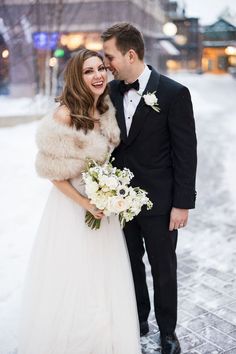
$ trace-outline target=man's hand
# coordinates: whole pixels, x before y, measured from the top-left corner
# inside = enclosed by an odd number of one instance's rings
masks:
[[[175,229],[181,228],[187,225],[189,210],[187,209],[181,209],[175,208],[173,207],[170,214],[170,219],[169,230],[172,231]]]

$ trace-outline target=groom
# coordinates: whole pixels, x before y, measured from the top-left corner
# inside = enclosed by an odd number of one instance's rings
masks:
[[[191,99],[188,89],[180,84],[160,74],[144,62],[144,42],[141,34],[135,27],[128,23],[119,23],[106,30],[102,35],[106,65],[115,78],[110,84],[110,95],[117,112],[117,119],[121,132],[121,142],[114,152],[116,166],[121,168],[128,167],[134,174],[132,186],[139,186],[147,191],[154,205],[150,211],[143,210],[135,219],[127,223],[124,230],[130,257],[135,287],[141,335],[145,335],[149,331],[148,320],[150,309],[150,304],[143,260],[145,248],[151,267],[154,289],[154,305],[156,319],[160,330],[162,349],[162,353],[167,354],[180,353],[181,349],[175,333],[177,314],[176,246],[178,229],[183,227],[187,224],[188,216],[188,209],[194,208],[195,202],[196,146],[195,126],[194,122]]]

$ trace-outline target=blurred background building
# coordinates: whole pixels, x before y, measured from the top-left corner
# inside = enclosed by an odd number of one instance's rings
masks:
[[[7,94],[9,93],[9,62],[8,64],[9,51],[8,51],[6,43],[3,36],[2,36],[0,32],[0,95]]]
[[[146,61],[157,67],[160,55],[155,46],[156,42],[165,21],[165,14],[164,7],[168,0],[159,1],[155,0],[102,0],[94,1],[88,0],[84,1],[72,0],[39,0],[31,1],[1,0],[0,13],[1,22],[0,30],[3,40],[2,46],[8,50],[7,58],[3,58],[6,67],[4,80],[10,82],[11,95],[17,96],[23,92],[28,95],[40,92],[47,94],[56,92],[57,78],[61,76],[65,63],[73,52],[82,47],[98,50],[102,50],[102,44],[100,40],[100,35],[103,30],[116,22],[127,21],[131,22],[141,30],[144,36],[146,47]],[[3,50],[0,55],[3,56]]]
[[[217,74],[225,73],[231,70],[236,69],[236,26],[230,20],[226,20],[224,17],[218,19],[215,23],[209,26],[205,26],[203,29],[203,45],[202,64],[202,68],[204,72],[209,72]]]
[[[199,18],[187,17],[184,7],[179,7],[177,1],[172,1],[167,3],[165,8],[166,12],[166,17],[168,21],[165,25],[163,29],[166,36],[164,40],[169,42],[175,50],[173,49],[172,53],[167,52],[164,56],[163,61],[165,62],[167,71],[172,71],[184,70],[193,71],[199,71],[201,67],[201,36],[199,22]]]
[[[146,61],[163,73],[180,71],[224,73],[236,66],[236,29],[235,24],[223,18],[210,26],[201,27],[198,18],[186,16],[186,12],[182,1],[182,7],[178,6],[178,2],[170,0],[32,0],[0,0],[0,95],[23,96],[33,96],[39,93],[45,95],[56,95],[62,87],[63,71],[65,64],[73,52],[83,47],[98,50],[102,49],[100,34],[104,29],[117,22],[127,21],[132,23],[143,32],[146,48]]]

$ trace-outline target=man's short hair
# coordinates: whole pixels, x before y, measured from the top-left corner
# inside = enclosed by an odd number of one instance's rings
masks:
[[[140,31],[131,24],[129,23],[117,23],[106,30],[102,33],[101,37],[104,42],[113,38],[117,39],[116,40],[116,45],[118,49],[123,55],[127,53],[130,49],[133,49],[137,54],[139,59],[143,61],[144,55],[144,42],[143,37]]]

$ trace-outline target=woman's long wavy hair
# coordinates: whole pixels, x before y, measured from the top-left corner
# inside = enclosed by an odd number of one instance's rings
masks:
[[[64,75],[64,87],[61,95],[56,98],[56,102],[60,102],[61,105],[65,105],[69,109],[72,122],[72,125],[76,127],[77,130],[82,129],[86,132],[94,128],[94,123],[96,120],[90,115],[93,110],[94,102],[94,97],[92,93],[85,83],[83,79],[83,63],[88,59],[95,56],[99,58],[103,62],[103,58],[99,52],[93,51],[85,49],[81,49],[70,59],[66,67]],[[97,102],[97,108],[100,114],[105,113],[109,108],[104,99],[108,92],[108,89],[106,88],[103,94],[99,98]]]

